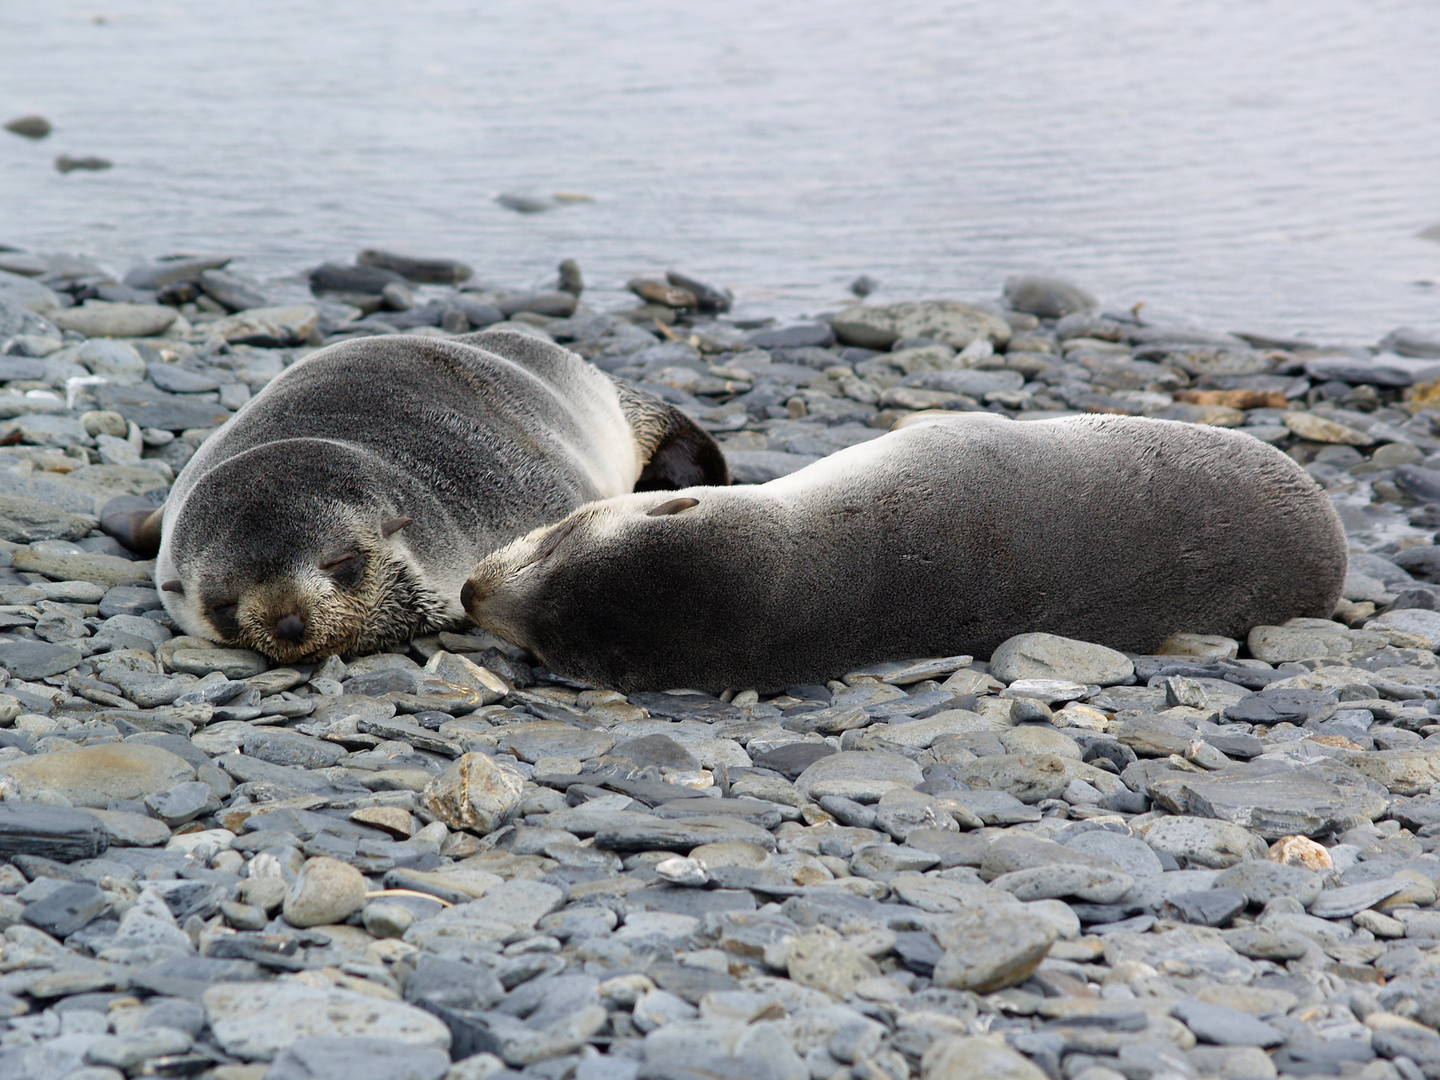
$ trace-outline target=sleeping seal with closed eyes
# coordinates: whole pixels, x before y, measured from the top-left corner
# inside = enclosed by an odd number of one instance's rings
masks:
[[[472,566],[485,553],[590,501],[637,490],[729,483],[723,456],[710,437],[670,405],[616,382],[568,350],[520,332],[490,331],[447,339],[398,335],[352,340],[320,350],[290,366],[203,444],[178,477],[160,511],[130,522],[135,547],[158,543],[156,577],[166,609],[187,633],[253,649],[284,663],[374,650],[465,621],[458,594]]]
[[[564,520],[516,540],[476,565],[462,601],[476,623],[522,646],[563,675],[622,690],[745,687],[771,689],[820,680],[884,660],[965,653],[986,656],[1013,634],[1041,630],[1144,654],[1179,631],[1242,637],[1252,626],[1332,613],[1346,572],[1346,543],[1337,514],[1316,482],[1288,456],[1250,436],[1229,430],[1151,419],[1099,415],[1022,423],[983,413],[917,414],[891,432],[764,485],[622,496],[580,508]]]

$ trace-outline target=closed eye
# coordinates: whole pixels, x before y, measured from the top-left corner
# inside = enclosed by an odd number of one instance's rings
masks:
[[[217,605],[209,610],[208,615],[210,621],[217,631],[225,638],[233,638],[239,635],[239,629],[237,615],[237,603],[232,603]]]
[[[553,555],[563,542],[568,539],[581,522],[577,517],[556,527],[542,540],[530,562],[538,562]]]
[[[341,586],[352,586],[360,580],[365,564],[364,556],[358,553],[347,553],[320,564],[320,569],[329,574]]]

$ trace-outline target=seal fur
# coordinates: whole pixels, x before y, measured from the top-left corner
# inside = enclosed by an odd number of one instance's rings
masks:
[[[256,650],[284,663],[382,648],[465,620],[458,597],[470,568],[482,554],[589,501],[629,492],[643,476],[650,485],[729,482],[718,446],[681,413],[619,384],[566,349],[516,331],[491,331],[448,339],[396,335],[354,340],[319,350],[288,368],[204,443],[177,479],[160,512],[156,577],[165,607],[187,633]],[[137,523],[130,517],[141,542],[155,531],[155,514]]]
[[[1104,415],[1026,422],[973,413],[917,415],[892,432],[764,485],[625,496],[583,507],[564,520],[517,540],[476,565],[463,599],[474,621],[533,652],[552,669],[596,685],[633,689],[752,687],[770,689],[833,677],[869,663],[931,655],[988,654],[1018,632],[1046,631],[1144,654],[1178,630],[1241,637],[1250,627],[1300,616],[1329,617],[1341,590],[1347,559],[1343,530],[1327,496],[1291,458],[1244,433],[1167,421]]]

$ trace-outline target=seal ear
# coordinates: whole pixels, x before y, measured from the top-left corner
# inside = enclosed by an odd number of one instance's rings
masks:
[[[160,590],[178,594],[183,594],[184,590],[182,582],[176,579],[166,581],[160,585]]]
[[[672,516],[699,504],[699,500],[688,497],[682,497],[667,501],[647,511],[647,516],[657,517],[664,516]]]
[[[711,436],[677,408],[651,395],[612,377],[618,393],[620,406],[630,424],[644,466],[634,486],[636,492],[677,489],[695,486],[722,486],[731,484],[729,469],[720,447]]]
[[[399,517],[382,521],[381,528],[382,537],[387,538],[413,523],[413,519],[406,517]]]
[[[154,556],[160,549],[163,506],[156,507],[142,496],[120,496],[108,501],[102,509],[100,517],[100,528],[132,551],[145,556]]]

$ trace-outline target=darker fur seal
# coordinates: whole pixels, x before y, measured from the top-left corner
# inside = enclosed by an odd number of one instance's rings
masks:
[[[975,413],[918,415],[888,434],[761,486],[620,497],[581,508],[564,520],[512,543],[478,564],[466,585],[465,607],[479,624],[525,647],[561,674],[619,689],[779,687],[818,680],[884,660],[965,653],[986,656],[1013,634],[1042,630],[1144,654],[1179,631],[1242,637],[1254,625],[1332,614],[1347,566],[1346,544],[1338,517],[1322,490],[1291,458],[1246,434],[1168,421],[1104,415],[1023,423]]]

